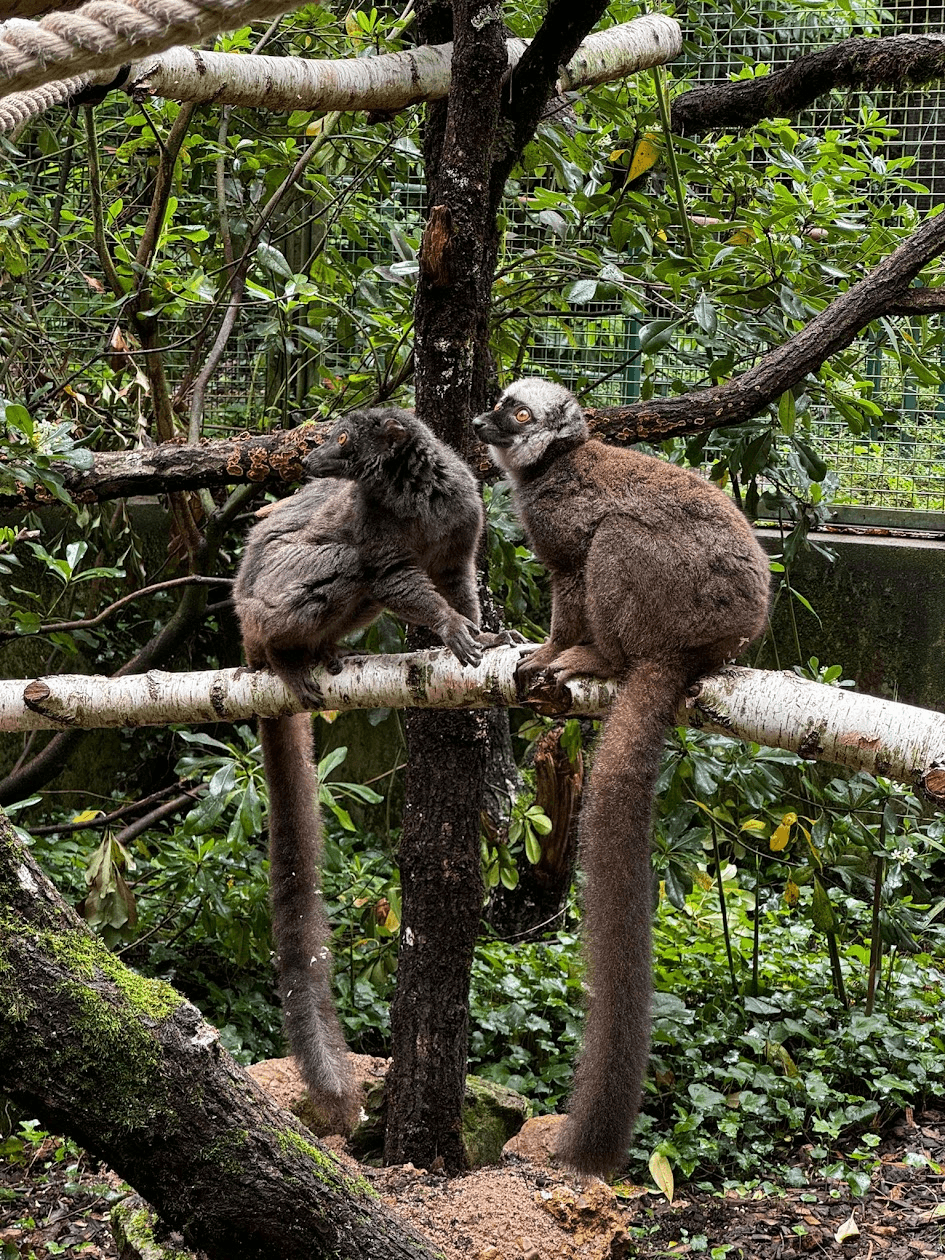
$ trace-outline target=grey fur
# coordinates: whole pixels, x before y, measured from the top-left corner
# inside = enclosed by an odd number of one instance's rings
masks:
[[[744,517],[724,493],[691,471],[589,438],[576,400],[562,387],[532,378],[509,385],[493,412],[478,417],[473,424],[511,478],[515,503],[534,551],[550,571],[552,591],[551,633],[548,642],[527,657],[520,671],[525,677],[546,672],[562,682],[579,673],[624,680],[601,736],[581,817],[579,842],[585,875],[585,937],[589,960],[590,999],[584,1047],[558,1155],[581,1172],[608,1174],[626,1157],[649,1054],[651,983],[650,932],[652,876],[649,853],[652,805],[662,743],[680,702],[694,680],[736,656],[764,627],[769,602],[769,564]]]
[[[386,608],[408,622],[431,628],[464,664],[480,663],[475,557],[482,528],[482,506],[476,481],[464,462],[416,418],[396,407],[351,412],[337,423],[324,444],[305,461],[315,481],[278,505],[251,530],[233,588],[248,666],[275,671],[306,707],[319,708],[323,700],[310,675],[313,665],[340,669],[338,639],[372,621]],[[280,989],[287,1035],[307,1085],[318,1093],[338,1124],[350,1127],[357,1119],[360,1101],[348,1067],[344,1041],[332,1000],[328,926],[318,886],[322,837],[308,715],[260,720],[259,729],[270,796],[269,818],[271,891]]]

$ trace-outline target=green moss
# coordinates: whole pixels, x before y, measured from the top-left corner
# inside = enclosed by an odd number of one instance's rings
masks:
[[[152,1125],[165,1106],[164,1087],[161,1073],[162,1051],[142,1016],[153,1022],[169,1016],[184,1000],[167,985],[140,978],[112,955],[102,943],[81,928],[58,932],[41,930],[14,916],[14,923],[3,923],[9,940],[5,956],[0,956],[0,1009],[5,1017],[0,1022],[0,1043],[9,1042],[10,1052],[20,1061],[40,1093],[51,1076],[68,1082],[79,1106],[100,1118],[100,1124],[125,1132],[143,1124]],[[70,1035],[61,1042],[45,1038],[35,1010],[16,983],[5,981],[6,970],[18,971],[16,953],[25,941],[36,952],[53,958],[64,973],[54,982],[71,1010]]]
[[[250,1132],[246,1129],[233,1129],[222,1135],[203,1149],[201,1157],[203,1161],[230,1175],[239,1175],[247,1164],[247,1146]]]
[[[148,979],[129,969],[96,938],[82,929],[55,935],[49,934],[43,943],[57,960],[75,975],[86,980],[93,980],[98,971],[115,984],[133,1010],[151,1019],[158,1020],[168,1019],[185,1001],[172,987],[161,981]]]
[[[158,1242],[154,1236],[156,1216],[149,1208],[115,1204],[110,1214],[113,1231],[119,1247],[144,1260],[194,1260],[193,1253]]]
[[[307,1140],[294,1129],[273,1131],[281,1151],[286,1155],[293,1153],[301,1155],[315,1165],[315,1172],[343,1189],[348,1193],[377,1198],[378,1194],[365,1178],[350,1175],[345,1172],[337,1161]]]

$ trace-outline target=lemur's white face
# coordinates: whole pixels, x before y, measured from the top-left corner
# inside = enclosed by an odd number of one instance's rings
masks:
[[[536,462],[554,441],[564,438],[586,439],[588,432],[583,410],[570,392],[559,384],[539,378],[525,378],[510,385],[501,395],[493,410],[476,418],[473,423],[479,437],[489,445],[491,457],[497,465],[507,471],[523,468]]]

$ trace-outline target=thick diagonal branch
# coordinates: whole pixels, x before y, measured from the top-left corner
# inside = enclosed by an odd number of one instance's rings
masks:
[[[945,38],[935,35],[899,35],[875,39],[852,38],[794,59],[789,66],[772,74],[739,81],[698,86],[676,98],[672,106],[671,125],[676,134],[696,134],[718,129],[744,129],[767,117],[794,117],[830,90],[869,91],[881,86],[900,91],[941,78],[945,72]]]
[[[847,348],[870,323],[881,316],[898,312],[916,313],[911,284],[925,266],[945,251],[945,213],[928,220],[863,279],[852,285],[789,340],[769,351],[749,370],[725,384],[677,396],[654,399],[621,408],[600,409],[595,413],[597,434],[619,443],[658,442],[671,437],[739,424],[759,414],[786,390],[795,387],[834,355]]]

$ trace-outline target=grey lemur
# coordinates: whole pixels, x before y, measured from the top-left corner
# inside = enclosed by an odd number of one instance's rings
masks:
[[[476,480],[462,460],[421,422],[400,409],[389,407],[347,413],[304,465],[316,480],[252,527],[232,591],[249,667],[274,671],[309,709],[322,706],[322,697],[309,672],[316,665],[339,671],[339,638],[373,621],[384,609],[435,632],[464,665],[480,663],[475,557],[482,528],[482,506]],[[333,1120],[348,1127],[356,1120],[360,1102],[348,1066],[345,1044],[332,999],[328,924],[318,888],[322,836],[308,714],[258,720],[269,793],[270,877],[279,984],[288,1039],[307,1085],[329,1102]]]
[[[623,680],[602,732],[580,821],[579,842],[586,883],[584,896],[590,996],[584,1048],[557,1154],[578,1171],[608,1174],[626,1157],[649,1054],[651,986],[650,933],[653,888],[649,852],[652,806],[662,744],[681,700],[694,680],[736,656],[764,628],[769,602],[769,565],[745,518],[721,490],[679,466],[590,438],[583,411],[572,394],[560,385],[531,377],[508,386],[493,410],[473,422],[497,465],[510,474],[516,506],[533,550],[550,571],[552,598],[550,638],[519,666],[526,677],[544,672],[563,682],[578,673]]]

